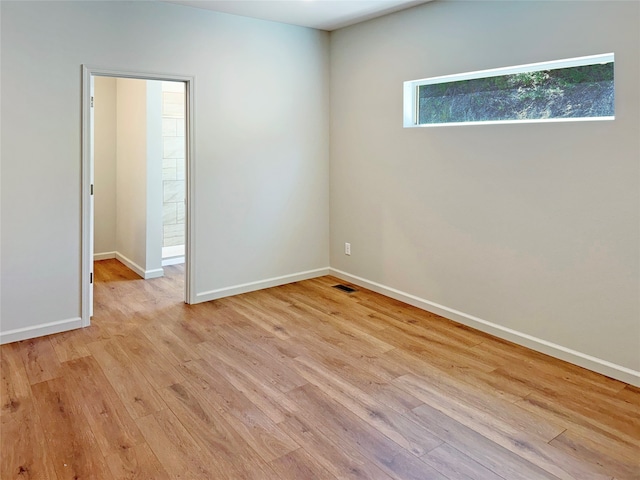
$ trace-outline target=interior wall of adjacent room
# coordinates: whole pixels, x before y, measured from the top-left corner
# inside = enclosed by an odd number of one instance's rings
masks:
[[[116,146],[117,142],[116,127],[116,104],[117,98],[116,79],[109,77],[95,77],[94,94],[94,217],[94,253],[98,255],[113,255],[116,250]]]
[[[115,81],[117,86],[116,211],[116,251],[126,263],[132,262],[138,269],[139,273],[161,269],[161,208],[162,203],[161,190],[161,152],[160,83],[137,79],[119,78]],[[158,118],[148,114],[153,102],[148,102],[150,89],[155,90],[157,105],[155,109]]]
[[[156,276],[161,266],[162,226],[162,154],[163,146],[161,110],[162,95],[160,82],[121,78],[96,76],[94,95],[94,200],[94,253],[97,258],[116,257],[130,261],[139,267],[138,273],[156,271]]]

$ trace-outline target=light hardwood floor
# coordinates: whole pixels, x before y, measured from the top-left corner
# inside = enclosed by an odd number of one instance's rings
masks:
[[[1,346],[1,479],[13,479],[185,479],[293,479],[471,479],[475,480],[602,479],[640,479],[640,389],[500,340],[363,289],[351,294],[332,288],[339,280],[325,277],[193,306],[182,304],[181,267],[166,267],[167,277],[144,281],[113,259],[96,263],[95,314],[91,328]]]

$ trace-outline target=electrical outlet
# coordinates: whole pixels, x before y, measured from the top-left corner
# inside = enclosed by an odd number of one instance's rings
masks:
[[[351,244],[349,243],[345,243],[345,255],[351,255]]]

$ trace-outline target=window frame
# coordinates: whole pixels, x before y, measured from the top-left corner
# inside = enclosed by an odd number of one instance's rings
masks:
[[[544,70],[584,66],[615,62],[614,53],[606,53],[558,60],[541,62],[482,70],[457,74],[446,75],[409,81],[405,81],[403,85],[403,128],[431,127],[480,125],[497,124],[530,123],[580,121],[607,121],[614,120],[616,116],[582,117],[561,117],[542,119],[523,119],[436,123],[419,124],[419,88],[424,85],[436,84],[522,73],[529,73]]]

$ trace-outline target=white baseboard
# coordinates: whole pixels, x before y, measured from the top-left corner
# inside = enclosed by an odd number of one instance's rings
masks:
[[[162,257],[167,258],[176,257],[185,255],[185,245],[176,245],[172,246],[162,247]]]
[[[123,255],[116,251],[116,259],[122,263],[141,277],[144,278],[145,274],[145,270],[140,266],[131,260],[127,257]]]
[[[164,271],[162,268],[158,268],[160,269],[146,270],[143,277],[145,279],[159,278],[164,276]]]
[[[97,261],[109,259],[115,259],[116,257],[116,252],[114,251],[112,252],[108,252],[98,253],[94,254],[94,261]]]
[[[635,386],[640,386],[640,372],[582,353],[485,320],[398,290],[336,269],[330,268],[330,274],[349,282],[449,319],[514,343],[602,374]]]
[[[196,294],[196,299],[195,303],[199,303],[214,300],[221,298],[277,286],[318,277],[327,275],[331,272],[329,267],[291,274],[243,284],[209,291]]]
[[[185,257],[183,256],[177,256],[175,257],[163,258],[162,262],[162,266],[169,266],[173,265],[184,264],[185,262]]]
[[[0,332],[0,344],[10,343],[42,336],[53,334],[75,329],[82,327],[82,319],[78,317],[33,326],[16,329],[5,332]]]
[[[146,270],[125,256],[116,251],[115,258],[137,274],[144,279],[149,279],[163,277],[164,275],[164,271],[162,268],[150,270]]]

